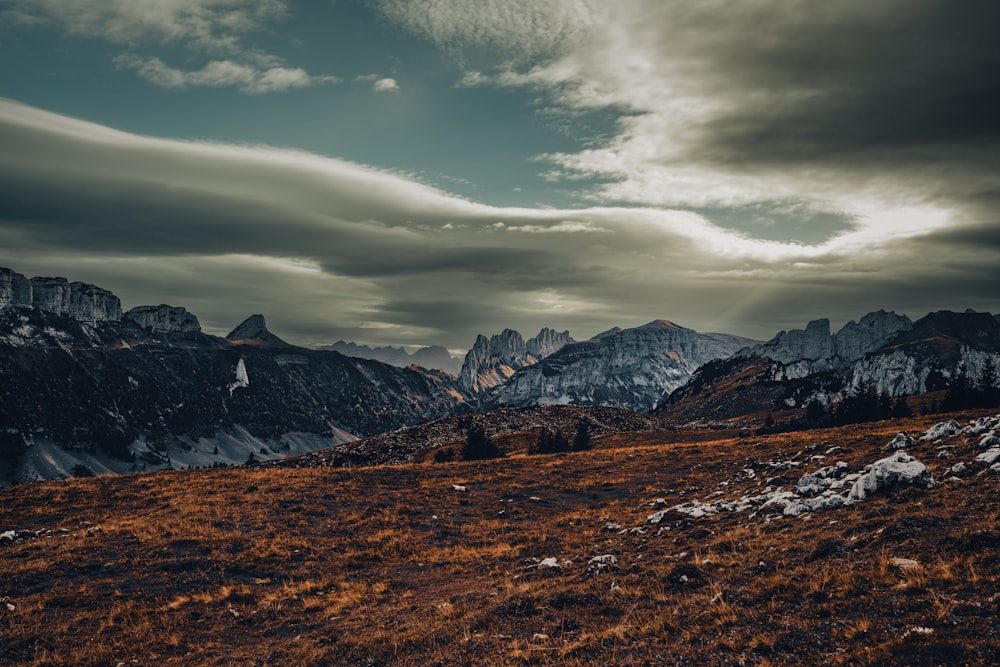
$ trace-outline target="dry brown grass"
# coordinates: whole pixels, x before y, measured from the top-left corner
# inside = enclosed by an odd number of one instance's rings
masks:
[[[234,469],[71,480],[0,489],[0,529],[68,529],[0,548],[0,597],[8,597],[14,611],[0,603],[0,663],[44,665],[187,664],[618,665],[995,664],[1000,648],[1000,517],[1000,474],[967,475],[965,483],[940,483],[931,490],[903,489],[853,507],[794,518],[724,514],[697,520],[677,515],[655,527],[645,521],[655,497],[671,503],[760,492],[761,477],[740,477],[740,469],[843,447],[835,456],[857,466],[885,455],[884,445],[898,430],[920,431],[938,417],[742,439],[724,433],[685,440],[677,432],[622,434],[601,438],[593,452],[479,462],[344,469]],[[945,468],[976,453],[974,442],[950,459],[937,459],[932,444],[912,451],[943,479]],[[590,557],[614,553],[619,563],[600,573],[587,570]],[[786,488],[811,465],[766,475],[783,476]],[[892,564],[893,557],[916,558],[922,566],[904,571]],[[537,562],[558,557],[561,569],[538,569]]]

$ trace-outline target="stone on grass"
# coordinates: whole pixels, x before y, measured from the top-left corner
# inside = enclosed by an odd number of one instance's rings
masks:
[[[847,501],[851,503],[858,502],[867,498],[880,490],[887,489],[906,484],[929,488],[933,486],[933,480],[930,470],[924,465],[911,456],[902,451],[897,451],[892,455],[867,466],[864,474],[856,480],[848,495]]]
[[[915,446],[916,444],[915,440],[904,432],[901,432],[896,435],[894,439],[887,444],[886,448],[893,451]]]

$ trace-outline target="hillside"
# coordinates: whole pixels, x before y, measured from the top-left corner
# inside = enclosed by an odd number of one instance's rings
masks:
[[[1000,654],[1000,540],[997,423],[981,411],[762,437],[734,438],[702,432],[697,443],[656,431],[600,435],[589,453],[509,457],[488,462],[335,468],[175,471],[47,482],[0,489],[0,613],[7,664],[309,665],[608,664],[886,665],[995,664]],[[861,488],[871,491],[839,508],[830,500]],[[900,431],[912,461],[887,447]],[[876,488],[892,469],[899,473],[897,488]],[[871,465],[891,457],[901,464]]]

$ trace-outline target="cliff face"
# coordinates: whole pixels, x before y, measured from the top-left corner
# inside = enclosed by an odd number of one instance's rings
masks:
[[[0,268],[0,308],[15,307],[31,307],[31,282],[24,276],[7,268]]]
[[[487,405],[575,404],[612,406],[644,411],[652,409],[672,391],[686,382],[697,368],[710,360],[727,357],[752,341],[725,334],[700,333],[663,320],[657,320],[641,327],[610,332],[592,340],[568,345],[543,360],[516,373],[505,383],[492,390],[484,399]]]
[[[29,280],[23,275],[6,268],[0,268],[0,308],[19,307],[31,307],[59,314],[68,315],[79,321],[89,323],[120,320],[122,315],[120,300],[111,292],[96,286],[80,282],[70,282],[63,278],[36,277]]]
[[[462,387],[473,393],[479,393],[501,384],[521,369],[535,364],[554,353],[573,341],[568,331],[557,332],[549,328],[544,328],[533,338],[525,341],[519,332],[507,329],[488,339],[484,336],[480,335],[466,356],[459,376]]]
[[[910,395],[944,388],[961,372],[974,382],[981,378],[985,367],[991,363],[996,368],[1000,368],[1000,322],[989,313],[940,311],[927,315],[893,337],[885,347],[857,360],[850,369],[849,387],[853,388],[868,380],[881,392],[894,396]]]
[[[858,322],[850,321],[835,334],[831,334],[829,320],[824,318],[810,322],[804,330],[781,331],[770,341],[743,351],[743,355],[764,357],[780,362],[785,366],[784,372],[787,378],[801,378],[812,374],[834,370],[845,370],[867,354],[879,349],[900,332],[910,328],[913,324],[908,317],[881,310],[867,314]]]
[[[156,332],[174,333],[195,332],[201,331],[200,323],[197,317],[182,307],[174,307],[162,304],[157,306],[141,306],[131,309],[125,313],[124,317],[136,323],[141,327]]]

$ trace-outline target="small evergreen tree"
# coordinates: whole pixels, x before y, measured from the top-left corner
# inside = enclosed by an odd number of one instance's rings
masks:
[[[811,423],[815,424],[821,422],[825,415],[825,410],[822,404],[817,399],[813,398],[808,403],[806,407],[806,419]]]
[[[468,428],[466,438],[466,442],[462,449],[462,458],[465,460],[481,460],[497,458],[501,455],[499,450],[494,442],[486,434],[484,427],[477,425],[473,425]]]
[[[903,418],[910,417],[913,415],[912,411],[907,402],[905,397],[899,397],[894,402],[891,409],[891,417],[896,418]]]
[[[574,437],[572,448],[575,451],[584,451],[592,448],[590,426],[584,422],[579,422],[576,429],[576,433]]]

